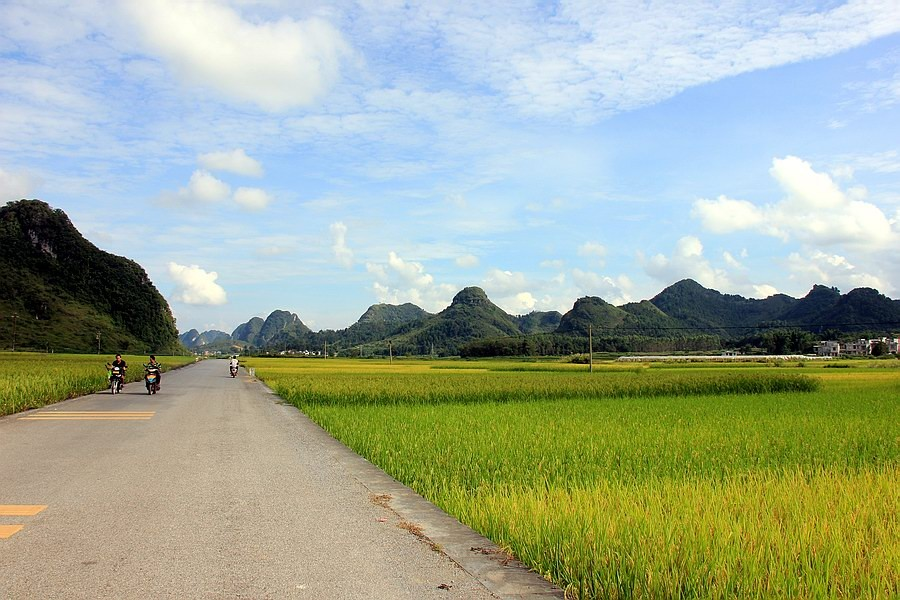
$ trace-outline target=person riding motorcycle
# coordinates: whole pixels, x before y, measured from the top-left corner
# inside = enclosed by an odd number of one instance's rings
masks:
[[[120,354],[115,354],[115,360],[111,363],[107,363],[108,379],[109,381],[111,379],[115,369],[121,379],[119,390],[123,384],[124,386],[126,372],[127,368],[127,364]]]
[[[239,368],[239,363],[238,359],[236,355],[233,355],[230,360],[229,367],[230,368],[230,372],[236,373],[238,368]]]
[[[112,367],[118,367],[120,372],[122,376],[123,382],[124,382],[127,369],[127,362],[123,359],[121,354],[116,354],[115,360],[112,363]]]
[[[157,371],[157,380],[156,387],[158,390],[161,386],[161,379],[162,371],[160,363],[157,362],[155,355],[149,355],[149,363],[144,368],[155,368]]]

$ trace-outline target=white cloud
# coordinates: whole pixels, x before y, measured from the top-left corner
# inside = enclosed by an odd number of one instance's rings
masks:
[[[592,0],[574,0],[556,5],[551,19],[543,10],[517,11],[512,6],[492,4],[413,7],[392,18],[408,20],[402,26],[419,34],[429,28],[444,36],[438,43],[453,50],[451,60],[460,77],[489,85],[503,93],[508,102],[526,114],[559,115],[588,121],[617,112],[654,104],[672,97],[687,88],[753,71],[832,55],[900,30],[900,12],[893,1],[854,0],[816,10],[801,2],[793,6],[744,3],[723,3],[706,0],[653,3],[599,2]]]
[[[867,196],[866,188],[858,187],[842,190],[828,174],[815,172],[809,163],[792,155],[782,159],[775,158],[770,173],[785,192],[785,197],[778,202],[759,207],[749,202],[720,196],[717,200],[698,199],[693,205],[692,216],[699,218],[705,228],[715,233],[726,233],[743,230],[752,230],[784,240],[796,239],[812,246],[825,246],[845,244],[872,249],[885,248],[897,243],[897,233],[892,230],[891,223],[879,207],[865,200]]]
[[[732,286],[727,273],[720,269],[715,269],[703,255],[703,246],[701,241],[694,236],[685,236],[679,239],[670,258],[662,254],[658,254],[646,259],[639,255],[640,259],[647,274],[661,282],[667,284],[686,278],[692,279],[704,286],[722,291],[730,291]]]
[[[699,199],[694,203],[691,216],[695,218],[699,218],[706,229],[715,233],[722,234],[745,229],[758,227],[764,220],[764,216],[756,206],[747,201],[730,199],[723,195],[716,200]]]
[[[347,226],[342,222],[336,222],[331,224],[329,228],[332,236],[332,250],[337,263],[347,268],[353,266],[354,256],[352,251],[346,244]]]
[[[448,305],[457,291],[452,285],[436,283],[433,276],[427,273],[421,263],[403,260],[392,250],[388,256],[388,263],[366,263],[367,271],[377,279],[373,284],[373,291],[380,302],[395,304],[410,302],[430,312],[440,311]]]
[[[340,32],[325,20],[315,17],[300,21],[287,17],[274,21],[244,19],[235,9],[213,1],[184,2],[173,0],[155,0],[151,2],[124,2],[124,7],[142,33],[147,46],[160,55],[185,83],[208,87],[238,101],[253,103],[266,110],[279,111],[311,104],[323,97],[338,79],[342,60],[351,54],[350,47]]]
[[[607,254],[607,250],[605,246],[597,242],[590,241],[579,246],[577,255],[591,259],[593,260],[591,261],[601,267],[605,265],[605,259]]]
[[[766,284],[761,284],[757,285],[752,285],[753,292],[752,297],[762,299],[764,299],[779,293],[777,289],[773,286]]]
[[[251,177],[262,177],[264,173],[260,162],[248,156],[243,149],[238,148],[228,152],[215,152],[198,155],[198,161],[201,166],[209,170],[224,171]]]
[[[234,201],[243,208],[252,211],[259,211],[268,207],[272,200],[271,196],[265,191],[259,188],[239,187],[234,194]]]
[[[482,282],[482,286],[489,297],[494,296],[510,296],[526,290],[530,285],[523,273],[519,272],[514,272],[494,268],[489,271]]]
[[[0,204],[10,201],[14,201],[31,197],[38,183],[36,179],[26,172],[22,171],[13,172],[0,168]]]
[[[454,261],[457,267],[464,268],[473,268],[478,266],[480,261],[478,257],[471,254],[467,254],[462,256],[457,257]]]
[[[729,251],[723,251],[723,258],[726,264],[730,267],[736,269],[740,269],[744,267]]]
[[[215,272],[207,272],[196,265],[186,266],[171,262],[168,265],[169,276],[176,282],[176,289],[172,296],[172,300],[192,305],[224,305],[227,301],[226,291],[215,282],[219,275]]]
[[[186,187],[179,188],[178,192],[163,192],[162,197],[163,201],[180,204],[210,203],[219,202],[227,199],[231,192],[230,187],[207,171],[203,170],[195,170],[192,175]]]
[[[614,305],[620,305],[631,301],[633,286],[631,279],[623,275],[615,278],[575,268],[571,273],[573,282],[581,295],[597,296]]]
[[[889,282],[874,274],[867,272],[853,264],[845,256],[834,254],[829,254],[819,251],[814,251],[803,254],[799,253],[791,253],[785,262],[792,279],[800,280],[805,283],[811,281],[815,283],[830,285],[846,290],[861,287],[871,287],[884,292],[890,292],[892,287]]]

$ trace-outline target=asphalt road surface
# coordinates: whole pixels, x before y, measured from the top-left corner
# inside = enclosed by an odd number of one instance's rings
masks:
[[[209,360],[163,375],[161,392],[150,397],[140,382],[127,385],[121,395],[95,394],[0,419],[0,599],[138,598],[245,599],[280,598],[322,599],[535,598],[562,597],[560,592],[497,552],[496,548],[333,440],[294,408],[286,405],[242,369],[239,378],[230,378],[226,361]]]

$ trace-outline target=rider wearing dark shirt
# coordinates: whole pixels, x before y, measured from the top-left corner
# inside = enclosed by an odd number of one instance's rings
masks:
[[[121,354],[117,354],[115,359],[112,363],[112,367],[119,367],[121,373],[124,381],[125,372],[127,368],[127,363],[122,359]]]

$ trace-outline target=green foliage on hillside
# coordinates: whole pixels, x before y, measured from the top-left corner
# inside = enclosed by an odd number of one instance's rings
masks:
[[[0,309],[4,318],[0,338],[2,346],[43,350],[86,352],[97,350],[98,342],[102,351],[160,352],[174,351],[178,346],[175,322],[167,303],[154,286],[143,269],[134,261],[99,250],[78,232],[63,212],[37,200],[20,200],[0,208]]]
[[[430,313],[411,303],[405,303],[401,305],[393,305],[381,303],[371,306],[359,319],[357,324],[384,324],[390,326],[422,320],[430,316]]]
[[[795,304],[798,300],[780,294],[761,300],[744,298],[740,296],[721,293],[715,290],[705,288],[696,282],[688,279],[676,283],[664,290],[650,301],[665,314],[698,332],[717,334],[729,337],[748,332],[762,322],[777,320],[786,311]]]
[[[258,335],[262,328],[265,322],[261,317],[253,317],[247,322],[237,327],[231,334],[232,338],[236,340],[242,340],[252,344],[256,344]]]
[[[557,311],[542,312],[540,311],[535,311],[528,314],[517,317],[518,326],[522,333],[529,334],[550,333],[556,331],[562,319],[562,314]]]

